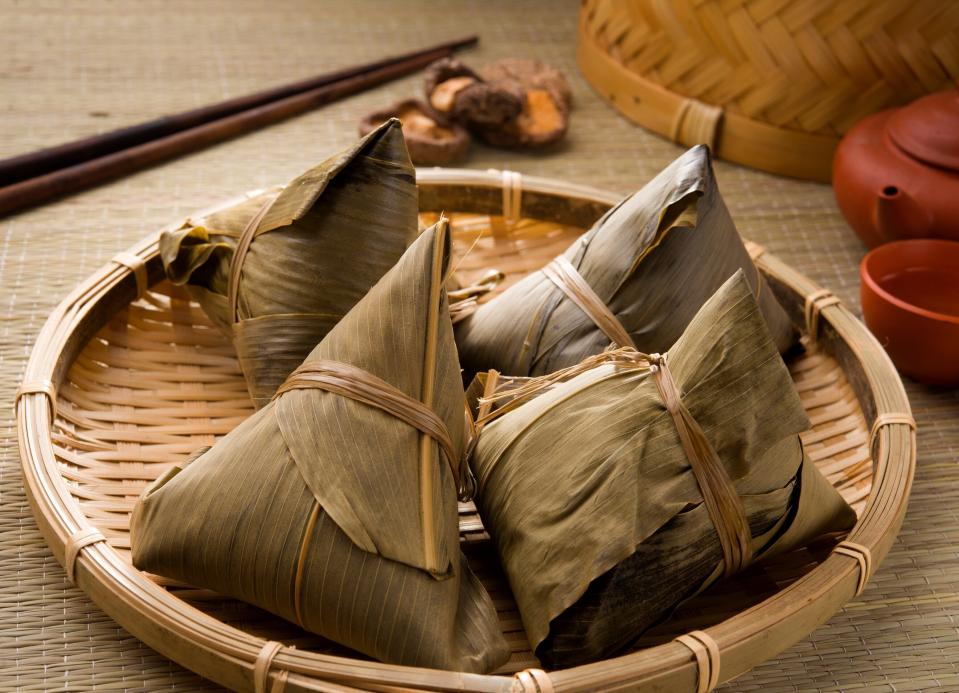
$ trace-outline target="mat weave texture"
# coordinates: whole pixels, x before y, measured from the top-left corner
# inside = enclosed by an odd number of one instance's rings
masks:
[[[536,55],[566,70],[574,87],[575,109],[568,142],[546,156],[523,155],[476,147],[466,166],[506,168],[625,192],[637,189],[680,152],[679,148],[628,123],[599,99],[577,73],[574,52],[578,3],[542,0],[473,2],[353,0],[349,3],[149,0],[127,5],[101,0],[80,3],[0,0],[5,49],[0,52],[0,158],[227,98],[328,69],[410,49],[473,31],[481,34],[482,47],[463,57],[477,63],[510,55]],[[0,690],[213,690],[213,686],[135,641],[70,584],[39,534],[23,493],[11,403],[35,338],[49,311],[81,280],[116,253],[163,224],[239,192],[287,180],[351,142],[360,115],[400,97],[420,93],[420,78],[413,77],[34,211],[0,219],[0,543]],[[726,687],[738,691],[880,690],[959,690],[959,392],[932,390],[906,381],[920,430],[918,466],[910,510],[898,541],[864,593],[809,638]],[[848,306],[858,307],[858,261],[866,251],[841,219],[828,186],[782,179],[719,162],[716,175],[739,230],[839,295]]]

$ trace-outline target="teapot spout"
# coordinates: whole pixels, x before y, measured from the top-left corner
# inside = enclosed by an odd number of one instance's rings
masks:
[[[896,186],[889,185],[882,188],[877,195],[874,211],[874,221],[876,229],[884,242],[905,238],[920,238],[928,236],[931,224],[930,215],[914,198]]]

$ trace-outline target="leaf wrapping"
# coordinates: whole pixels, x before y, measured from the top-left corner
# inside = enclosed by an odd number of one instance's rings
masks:
[[[723,569],[720,545],[673,420],[665,408],[650,372],[607,363],[590,369],[564,382],[550,383],[540,394],[503,413],[484,426],[470,461],[478,482],[477,504],[509,578],[531,646],[548,666],[570,666],[616,654],[685,600],[721,577]],[[758,558],[800,545],[828,531],[848,530],[856,519],[851,510],[804,454],[798,436],[809,424],[787,370],[771,338],[741,269],[703,306],[668,354],[668,364],[685,404],[719,456],[743,504],[753,537],[752,554]]]
[[[283,392],[207,451],[159,479],[139,500],[130,523],[135,566],[251,602],[321,635],[387,662],[485,673],[503,663],[509,653],[488,594],[470,570],[460,550],[456,490],[450,464],[433,439],[377,407],[321,389],[296,389]],[[431,408],[444,423],[455,453],[462,456],[466,443],[462,385],[443,283],[449,262],[449,228],[445,220],[423,233],[398,262],[308,356],[305,362],[336,361],[364,370]],[[430,516],[433,532],[424,532],[425,517]]]
[[[639,191],[618,203],[563,254],[630,334],[638,350],[649,353],[666,351],[680,336],[701,306],[738,269],[744,269],[779,351],[786,351],[799,335],[750,258],[717,188],[707,148],[701,145],[687,151]],[[535,271],[456,325],[456,337],[463,366],[468,374],[493,369],[512,376],[542,375],[568,367],[606,348],[611,340],[541,271]]]
[[[213,322],[233,341],[255,407],[263,407],[290,372],[396,261],[418,233],[418,206],[414,172],[399,125],[395,119],[387,122],[346,150],[311,169],[278,191],[274,190],[161,236],[161,258],[169,278],[176,284],[186,284]],[[229,301],[231,272],[236,274],[235,308]],[[237,254],[244,231],[252,235],[249,245]]]

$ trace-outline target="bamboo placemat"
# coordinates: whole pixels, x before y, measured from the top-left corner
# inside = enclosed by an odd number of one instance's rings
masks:
[[[500,1],[352,0],[348,3],[155,0],[127,4],[98,0],[82,3],[0,0],[0,22],[5,40],[0,56],[0,157],[111,129],[389,53],[403,51],[469,32],[481,34],[481,48],[464,57],[477,63],[509,55],[538,56],[565,69],[573,85],[576,104],[568,143],[546,156],[529,156],[477,147],[466,166],[505,168],[623,191],[635,190],[681,151],[677,147],[626,122],[596,96],[575,70],[576,1]],[[212,686],[131,638],[70,584],[39,535],[22,489],[11,403],[37,332],[48,313],[75,284],[116,253],[161,225],[246,190],[284,181],[350,142],[360,115],[397,98],[420,92],[419,78],[410,78],[268,129],[39,209],[0,220],[0,544],[0,690],[206,690]],[[934,391],[906,382],[919,427],[919,461],[910,510],[898,542],[864,593],[806,640],[730,685],[730,690],[959,690],[959,392]],[[719,162],[716,173],[739,230],[837,293],[849,306],[858,306],[858,262],[865,250],[839,216],[829,187],[777,178]]]

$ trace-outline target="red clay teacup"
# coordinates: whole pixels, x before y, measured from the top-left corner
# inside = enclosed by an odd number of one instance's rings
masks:
[[[927,384],[954,386],[959,385],[959,242],[934,239],[912,239],[880,245],[865,256],[860,266],[862,309],[866,324],[884,347],[902,374]]]

